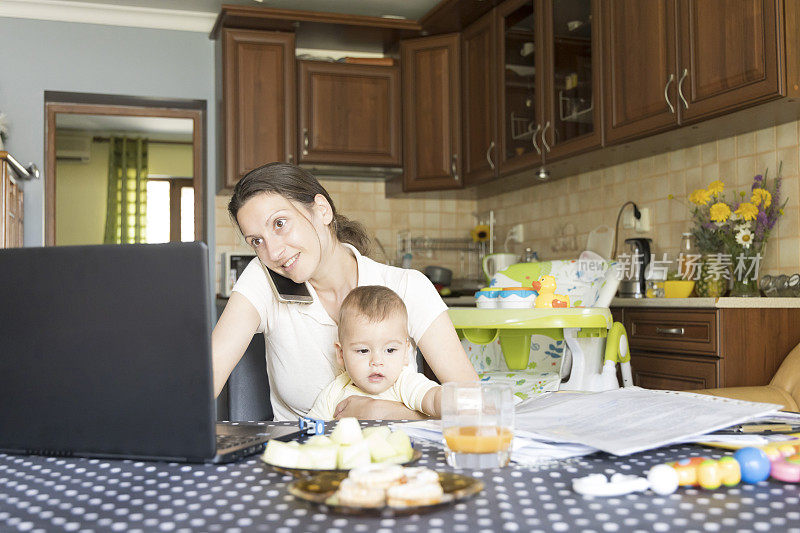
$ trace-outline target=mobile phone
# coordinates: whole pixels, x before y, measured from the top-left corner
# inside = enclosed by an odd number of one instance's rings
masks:
[[[259,260],[260,265],[264,271],[275,296],[279,302],[286,303],[298,303],[309,304],[313,302],[313,299],[304,283],[297,283],[288,278],[278,274],[267,267]]]

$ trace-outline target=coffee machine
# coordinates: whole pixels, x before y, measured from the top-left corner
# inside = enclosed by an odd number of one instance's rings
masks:
[[[622,279],[619,286],[618,293],[620,297],[627,298],[644,298],[646,295],[646,282],[645,273],[647,268],[651,261],[651,248],[652,240],[648,238],[629,238],[624,241],[630,246],[630,255],[631,267],[624,270]]]

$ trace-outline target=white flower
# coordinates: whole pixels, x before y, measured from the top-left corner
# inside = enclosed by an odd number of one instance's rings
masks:
[[[746,227],[740,226],[736,235],[736,239],[737,243],[743,246],[744,248],[749,249],[753,241],[753,233]]]

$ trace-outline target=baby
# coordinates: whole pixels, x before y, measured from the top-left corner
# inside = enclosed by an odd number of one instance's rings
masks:
[[[440,418],[441,400],[441,387],[421,374],[407,367],[411,345],[408,337],[407,310],[401,298],[392,290],[383,286],[360,286],[351,291],[341,304],[338,332],[339,340],[335,344],[338,363],[345,369],[318,396],[307,416],[330,421],[339,402],[350,396],[355,395],[400,402],[409,408],[435,418]]]

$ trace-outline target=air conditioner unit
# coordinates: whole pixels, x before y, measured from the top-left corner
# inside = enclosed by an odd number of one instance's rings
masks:
[[[60,133],[56,135],[56,160],[67,160],[88,162],[90,156],[92,141],[92,136],[88,134]]]

